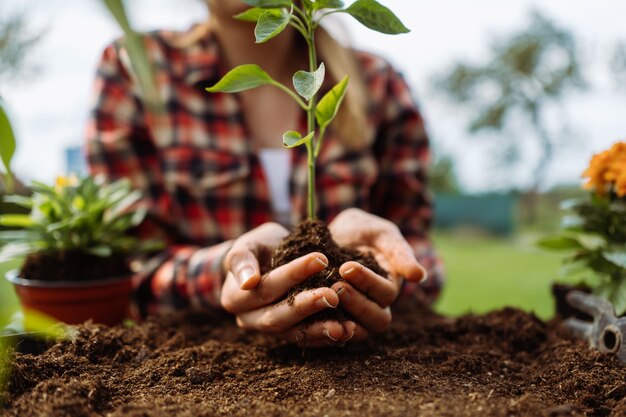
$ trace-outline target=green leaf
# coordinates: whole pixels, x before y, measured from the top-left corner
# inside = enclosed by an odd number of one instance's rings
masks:
[[[0,242],[27,242],[37,237],[36,233],[35,233],[30,230],[4,230],[0,232]]]
[[[621,268],[626,268],[626,251],[622,250],[616,250],[604,252],[602,256],[608,261]]]
[[[585,223],[585,219],[580,216],[576,215],[567,215],[562,218],[560,228],[566,230],[581,230]]]
[[[570,210],[574,209],[584,203],[582,199],[576,198],[572,198],[564,200],[559,204],[559,208],[562,210]]]
[[[588,271],[589,267],[586,260],[568,260],[564,263],[563,263],[559,269],[559,277],[563,278],[568,277],[575,275],[579,275],[584,272]]]
[[[133,30],[129,22],[122,0],[102,0],[109,11],[115,19],[124,33],[124,45],[127,50],[131,65],[136,75],[145,98],[146,103],[155,111],[161,112],[165,110],[157,88],[153,72],[153,68],[148,57],[147,51],[144,47],[143,37]]]
[[[617,316],[622,316],[626,311],[626,279],[622,278],[622,279],[618,281],[617,288],[611,300]]]
[[[234,16],[233,17],[238,20],[250,22],[258,22],[261,15],[267,12],[274,13],[281,16],[281,9],[267,9],[258,7],[254,7],[245,11]]]
[[[104,220],[107,221],[118,216],[123,213],[129,211],[133,205],[137,203],[142,197],[142,193],[138,190],[135,190],[131,192],[126,192],[123,198],[116,202],[109,210],[104,213]]]
[[[8,243],[0,248],[0,263],[2,263],[13,260],[21,258],[28,254],[32,252],[34,248],[34,244],[30,243]]]
[[[3,198],[3,202],[10,203],[18,205],[22,207],[30,209],[32,206],[32,201],[30,197],[19,195],[8,195]]]
[[[15,152],[16,144],[14,133],[9,119],[0,101],[0,158],[5,168],[7,175],[6,179],[7,181],[7,185],[6,189],[12,193],[12,184],[11,161]]]
[[[582,247],[579,241],[571,237],[561,236],[554,236],[552,237],[547,237],[540,239],[537,243],[538,246],[547,249],[556,250],[560,250],[579,249]]]
[[[264,43],[278,35],[286,28],[291,18],[291,12],[287,12],[281,11],[281,14],[276,15],[273,10],[269,10],[261,15],[255,28],[255,33],[256,43]]]
[[[299,71],[294,74],[293,79],[293,84],[297,92],[307,100],[310,100],[317,92],[323,83],[325,75],[325,68],[324,63],[321,63],[319,67],[315,72]]]
[[[93,255],[101,257],[108,257],[112,255],[112,250],[110,246],[109,246],[102,245],[98,246],[86,249],[86,252]]]
[[[290,7],[293,5],[293,1],[289,0],[243,0],[243,2],[251,6],[262,8],[273,8]]]
[[[324,96],[317,105],[316,112],[316,118],[319,125],[320,129],[324,129],[332,122],[338,111],[340,105],[345,95],[349,79],[350,77],[346,76],[328,92]]]
[[[365,26],[376,31],[387,34],[394,34],[405,33],[410,32],[391,10],[374,0],[357,0],[346,9],[341,11],[348,13]]]
[[[334,8],[336,9],[341,8],[345,5],[344,4],[341,0],[317,0],[317,1],[313,3],[313,8],[314,10],[318,10],[328,8]]]
[[[4,215],[0,215],[0,225],[4,226],[15,227],[22,227],[26,228],[31,226],[36,222],[31,218],[29,214],[6,214]]]
[[[593,251],[601,248],[606,246],[606,240],[601,236],[593,234],[579,233],[573,236],[580,244],[584,248]]]
[[[626,312],[626,279],[621,279],[617,280],[614,280],[601,284],[593,290],[594,295],[607,299],[612,303],[615,310],[616,315],[620,316]]]
[[[302,137],[300,133],[295,131],[289,131],[283,134],[283,145],[288,148],[293,148],[309,142],[312,138],[315,132],[311,132],[304,137]]]
[[[209,92],[222,92],[231,93],[243,91],[261,86],[262,85],[271,84],[275,82],[268,74],[257,65],[253,64],[246,64],[237,67],[228,72],[218,83],[213,86],[206,89]]]

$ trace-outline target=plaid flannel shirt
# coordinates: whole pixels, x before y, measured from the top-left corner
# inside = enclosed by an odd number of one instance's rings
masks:
[[[169,31],[146,34],[146,48],[156,68],[155,80],[167,108],[166,116],[156,116],[143,105],[138,84],[131,70],[127,53],[119,41],[106,48],[97,69],[94,107],[86,130],[86,149],[91,174],[103,173],[111,180],[126,176],[144,195],[143,203],[149,210],[149,215],[137,232],[143,237],[162,237],[169,243],[168,249],[154,260],[154,267],[136,277],[136,299],[143,315],[168,307],[218,307],[223,277],[221,261],[230,242],[242,234],[272,219],[269,189],[264,173],[249,139],[237,94],[209,94],[203,89],[219,80],[224,73],[217,41],[211,34],[185,49],[175,48],[168,40],[175,35]],[[369,115],[375,134],[360,150],[349,150],[342,146],[330,127],[317,160],[317,212],[320,219],[329,222],[344,209],[357,207],[390,220],[397,225],[413,248],[418,260],[429,271],[429,280],[419,286],[407,283],[402,293],[415,295],[428,302],[436,298],[442,283],[441,265],[427,237],[433,213],[425,185],[429,146],[422,118],[401,75],[380,57],[357,52],[372,102]],[[305,148],[301,146],[292,152],[290,190],[294,224],[306,211],[307,175]],[[304,117],[301,132],[307,129]]]

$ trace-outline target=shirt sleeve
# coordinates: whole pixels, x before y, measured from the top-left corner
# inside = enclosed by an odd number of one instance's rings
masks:
[[[117,43],[106,48],[98,65],[94,85],[94,99],[92,111],[86,128],[86,151],[90,173],[94,175],[103,174],[111,181],[120,178],[129,178],[135,188],[143,192],[143,197],[140,204],[146,206],[148,213],[146,219],[135,231],[142,238],[158,238],[167,242],[167,249],[145,263],[145,268],[135,276],[135,296],[136,306],[142,316],[167,309],[184,307],[190,305],[200,307],[220,307],[220,294],[223,281],[222,258],[227,250],[229,241],[209,247],[188,244],[178,231],[171,197],[165,190],[157,149],[148,121],[149,117],[143,108],[137,84],[132,81],[125,52]]]
[[[408,86],[402,76],[387,65],[385,72],[385,87],[382,103],[374,112],[378,128],[374,145],[380,168],[379,177],[372,194],[372,211],[396,224],[413,249],[418,260],[428,273],[428,280],[418,285],[414,283],[405,283],[402,295],[415,297],[425,304],[430,304],[437,298],[444,283],[443,265],[436,253],[429,237],[433,217],[432,200],[427,187],[427,170],[430,159],[430,146],[423,119],[412,97]]]

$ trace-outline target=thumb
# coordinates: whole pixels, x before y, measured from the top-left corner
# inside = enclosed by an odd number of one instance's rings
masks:
[[[231,249],[227,255],[225,265],[226,265],[226,269],[232,273],[236,279],[241,289],[248,290],[255,288],[259,283],[261,279],[259,263],[254,253],[249,249],[243,245],[239,246],[235,245]]]

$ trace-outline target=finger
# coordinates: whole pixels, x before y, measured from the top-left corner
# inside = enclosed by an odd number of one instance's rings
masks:
[[[299,326],[289,330],[284,336],[289,341],[303,347],[312,348],[322,348],[332,346],[343,346],[350,341],[361,340],[366,338],[368,334],[364,327],[350,320],[345,322],[327,321],[314,323],[305,327]]]
[[[261,280],[260,269],[256,255],[244,244],[239,245],[236,243],[230,250],[225,261],[228,271],[232,273],[239,287],[245,290],[255,288]]]
[[[318,252],[314,252],[296,259],[271,271],[262,277],[262,281],[257,288],[258,293],[256,297],[266,303],[274,301],[282,297],[295,286],[305,281],[315,274],[322,271],[328,267],[328,259],[322,254]]]
[[[332,323],[336,326],[341,326],[343,329],[343,336],[339,337],[339,334],[335,334],[334,337],[322,336],[324,337],[319,336],[319,332],[312,334],[307,333],[306,335],[302,333],[298,339],[294,342],[303,347],[311,348],[340,347],[345,345],[348,343],[362,340],[368,337],[368,332],[364,327],[352,321],[340,322],[322,322],[325,323]]]
[[[373,246],[382,253],[397,274],[409,281],[416,282],[423,282],[427,277],[427,272],[418,262],[411,247],[398,230],[395,229],[382,232],[373,242]]]
[[[338,292],[340,303],[343,309],[353,317],[358,318],[359,323],[364,326],[367,330],[377,333],[387,330],[390,326],[392,317],[391,312],[389,307],[383,308],[376,303],[365,296],[347,282],[340,282],[332,285],[332,289]]]
[[[228,276],[223,286],[222,292],[224,299],[228,306],[227,311],[237,314],[243,312],[257,309],[272,303],[284,297],[290,289],[308,279],[312,275],[323,270],[327,265],[327,261],[325,256],[319,253],[312,253],[297,259],[270,272],[262,277],[260,282],[255,289],[243,291],[239,286],[231,284],[236,280],[228,280]]]
[[[307,317],[313,314],[328,308],[336,308],[339,302],[338,294],[329,288],[318,288],[316,289],[304,291],[296,295],[292,303],[284,302],[264,307],[251,311],[239,314],[237,317],[237,323],[241,328],[249,330],[255,330],[270,333],[278,333],[283,332],[292,327]]]
[[[225,256],[224,265],[227,271],[232,271],[239,285],[243,289],[250,289],[255,287],[260,282],[261,276],[260,277],[259,259],[267,258],[280,243],[289,232],[282,226],[275,223],[266,223],[239,237]]]
[[[292,343],[295,343],[301,346],[305,346],[309,342],[315,340],[339,341],[346,337],[346,331],[344,326],[340,323],[336,321],[319,321],[311,324],[294,326],[278,336]]]
[[[400,279],[393,275],[388,279],[377,274],[368,268],[354,261],[343,263],[339,270],[340,275],[354,286],[361,292],[376,302],[382,307],[386,307],[392,304],[398,296],[400,285]]]

